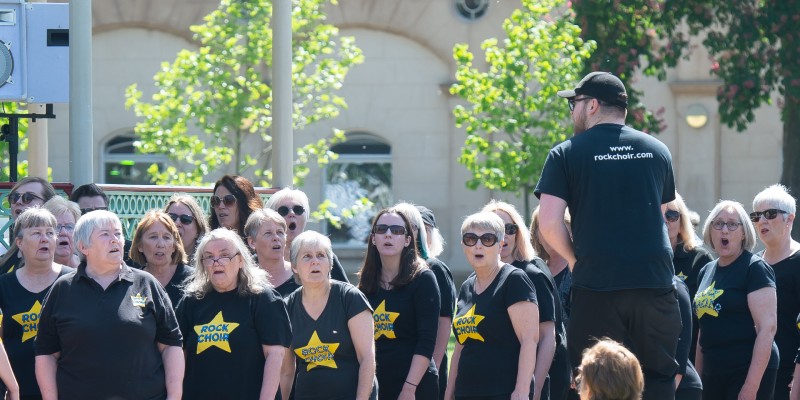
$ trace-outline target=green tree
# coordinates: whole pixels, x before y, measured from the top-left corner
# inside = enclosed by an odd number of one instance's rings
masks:
[[[628,75],[636,68],[642,68],[645,73],[665,79],[665,67],[676,65],[680,58],[688,56],[691,51],[690,38],[701,33],[706,34],[702,42],[713,59],[710,73],[720,78],[721,85],[717,93],[721,121],[737,131],[745,131],[754,118],[754,110],[764,105],[772,104],[774,94],[778,94],[783,124],[783,160],[781,182],[792,190],[796,198],[800,196],[800,129],[800,33],[795,29],[800,19],[800,2],[795,1],[695,0],[627,0],[623,3],[617,0],[574,0],[573,6],[584,31],[584,38],[590,38],[600,43],[589,65],[591,69],[598,67]],[[794,237],[800,237],[800,225],[795,218]]]
[[[204,24],[190,27],[201,47],[197,51],[182,50],[171,64],[165,62],[154,78],[156,90],[150,102],[142,101],[142,92],[133,85],[127,89],[127,103],[142,120],[134,129],[141,139],[137,143],[138,150],[145,153],[165,153],[173,163],[161,171],[156,165],[149,168],[155,183],[201,185],[209,172],[230,166],[237,175],[250,171],[262,179],[261,184],[266,186],[271,179],[270,158],[272,152],[271,139],[271,76],[272,31],[270,27],[272,5],[270,0],[223,0],[218,9],[204,18]],[[348,69],[364,60],[352,37],[340,37],[336,27],[325,23],[324,7],[327,0],[294,0],[292,12],[293,46],[292,58],[293,102],[293,128],[298,130],[319,121],[336,117],[345,105],[344,99],[337,95]],[[329,145],[345,138],[341,132],[335,132],[331,139],[324,139],[297,149],[295,160],[295,183],[299,184],[308,173],[308,162],[313,161],[323,164],[336,155],[329,151]],[[253,145],[254,137],[259,144]]]
[[[543,164],[550,148],[567,138],[571,131],[570,115],[567,103],[556,95],[557,91],[573,86],[579,79],[585,63],[594,47],[594,43],[580,39],[580,28],[573,23],[573,15],[563,12],[564,0],[523,0],[521,9],[516,10],[502,23],[506,36],[501,42],[496,39],[489,39],[483,42],[481,48],[485,54],[486,69],[473,66],[474,55],[465,44],[455,45],[454,56],[457,64],[456,81],[450,92],[469,102],[466,106],[458,105],[454,110],[456,125],[465,127],[467,136],[459,160],[472,174],[466,185],[473,190],[481,186],[494,190],[512,192],[523,197],[526,217],[530,216],[530,196],[539,178]]]
[[[9,143],[5,141],[0,141],[0,157],[3,161],[0,164],[0,181],[9,182],[10,176]],[[19,118],[19,151],[22,152],[28,149],[28,141],[26,135],[29,119]],[[18,164],[17,168],[18,180],[28,175],[28,161],[23,159],[18,154]],[[21,107],[19,103],[10,102],[3,104],[3,113],[22,113],[24,107]],[[0,125],[9,123],[9,118],[0,118]]]

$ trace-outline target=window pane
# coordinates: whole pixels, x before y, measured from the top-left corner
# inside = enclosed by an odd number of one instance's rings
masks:
[[[350,207],[360,199],[365,197],[372,201],[373,207],[365,212],[360,212],[354,217],[343,222],[340,228],[327,223],[327,231],[333,243],[341,245],[363,245],[367,242],[372,220],[378,211],[393,204],[393,199],[391,189],[391,162],[345,162],[341,157],[339,162],[327,166],[327,184],[325,188],[325,197],[340,207]],[[341,209],[335,209],[331,212],[341,217]]]
[[[105,162],[105,183],[112,184],[153,184],[147,170],[152,163],[139,163],[131,161],[122,161],[118,162]],[[163,164],[159,163],[160,168],[163,168]]]

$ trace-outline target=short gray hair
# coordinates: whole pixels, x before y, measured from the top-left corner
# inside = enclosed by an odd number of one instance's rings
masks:
[[[46,209],[52,213],[56,218],[61,215],[69,213],[73,215],[75,221],[77,222],[81,215],[80,209],[77,203],[68,200],[60,196],[53,197],[42,205],[42,208]]]
[[[120,227],[120,231],[122,231],[122,227],[120,219],[115,213],[105,210],[97,210],[81,216],[76,223],[73,240],[76,248],[80,249],[82,246],[87,248],[91,246],[91,237],[97,227],[110,224]],[[79,255],[81,260],[85,260],[85,255],[81,251]],[[120,241],[124,243],[124,230]]]
[[[294,272],[299,254],[303,248],[311,246],[319,246],[324,250],[330,265],[329,276],[331,272],[333,264],[333,258],[332,243],[328,237],[315,231],[306,231],[299,234],[292,243],[290,249],[290,261]],[[299,284],[303,284],[295,272],[294,277],[295,282]]]
[[[789,192],[788,188],[781,184],[773,184],[760,192],[756,195],[753,201],[753,208],[754,210],[760,206],[767,205],[773,206],[790,214],[796,214],[796,200]],[[784,215],[784,221],[789,216]]]
[[[461,228],[461,233],[462,235],[471,229],[475,229],[486,230],[496,235],[499,243],[504,240],[505,230],[505,226],[502,219],[498,215],[493,212],[486,211],[483,211],[467,216],[463,222]]]
[[[46,209],[38,207],[33,207],[25,210],[17,219],[15,223],[16,238],[23,238],[23,231],[28,228],[47,227],[55,229],[57,224],[55,216],[51,212]]]
[[[427,234],[425,229],[425,225],[420,212],[415,205],[409,202],[401,202],[394,205],[393,208],[397,211],[403,213],[412,225],[412,228],[416,227],[418,232],[413,232],[413,237],[418,240],[418,244],[420,245],[420,256],[423,258],[430,258],[431,256],[427,244]]]
[[[276,211],[270,208],[262,208],[252,212],[245,223],[245,233],[248,238],[255,238],[264,222],[270,221],[275,223],[282,227],[285,231],[287,229],[286,220]]]
[[[286,199],[289,198],[297,199],[306,210],[309,211],[310,205],[308,196],[301,190],[289,187],[287,187],[278,191],[270,196],[264,206],[265,208],[269,208],[277,211],[278,205]]]
[[[756,235],[754,227],[749,217],[742,204],[738,202],[730,200],[721,200],[714,207],[705,221],[703,229],[703,236],[704,242],[710,249],[715,250],[711,237],[711,227],[712,223],[723,210],[732,209],[737,215],[740,220],[745,237],[742,245],[743,249],[750,251],[754,249],[756,242]]]

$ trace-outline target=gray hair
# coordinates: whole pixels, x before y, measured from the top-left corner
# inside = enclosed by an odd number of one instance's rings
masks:
[[[773,184],[760,192],[756,195],[753,201],[753,209],[766,205],[775,207],[793,215],[796,213],[796,200],[789,192],[788,188],[780,184]],[[784,220],[785,222],[789,215],[783,215]]]
[[[467,233],[471,229],[486,230],[496,235],[499,243],[504,240],[505,228],[503,221],[498,215],[493,212],[482,211],[477,213],[467,216],[463,222],[461,228],[461,234]]]
[[[309,199],[307,195],[301,190],[289,187],[286,187],[271,195],[265,204],[265,208],[273,209],[277,211],[278,205],[286,199],[290,198],[298,200],[307,211],[310,211]]]
[[[754,227],[749,217],[742,204],[738,202],[730,200],[720,200],[711,211],[704,223],[703,232],[704,243],[711,249],[716,251],[711,238],[711,227],[712,223],[723,210],[731,209],[736,213],[742,224],[742,228],[744,231],[744,239],[741,247],[751,252],[754,249],[756,241],[756,235]]]
[[[43,204],[41,207],[51,212],[54,216],[58,217],[58,216],[69,213],[73,215],[75,221],[77,222],[81,215],[80,209],[77,203],[68,200],[60,196],[55,196]]]
[[[397,211],[403,213],[412,225],[412,229],[416,227],[416,231],[413,237],[418,239],[418,243],[420,247],[420,255],[423,259],[432,257],[427,245],[427,235],[424,222],[421,214],[415,205],[409,202],[401,202],[394,205],[393,208]]]
[[[272,221],[282,227],[285,231],[287,228],[286,221],[278,212],[270,208],[263,208],[252,212],[245,223],[245,233],[248,238],[255,238],[264,222]]]
[[[119,240],[124,243],[124,233],[119,218],[115,213],[105,210],[98,210],[86,214],[77,220],[75,228],[73,240],[75,244],[75,248],[80,249],[83,247],[87,248],[91,246],[91,237],[97,227],[112,224],[119,227],[122,234]],[[79,254],[81,260],[85,260],[85,254],[81,251]]]
[[[310,246],[320,247],[324,250],[331,269],[333,265],[333,258],[332,243],[328,237],[315,231],[306,231],[299,234],[292,243],[290,249],[290,261],[294,272],[297,263],[297,259],[302,249]],[[294,277],[295,282],[299,284],[303,284],[295,272]],[[329,270],[329,277],[331,273],[331,270]]]
[[[16,238],[23,238],[23,231],[28,228],[47,227],[55,229],[57,224],[55,216],[51,212],[46,209],[38,207],[32,207],[25,210],[17,219],[15,223]]]
[[[208,272],[202,264],[202,255],[207,245],[214,240],[223,240],[233,245],[241,257],[243,264],[237,275],[237,292],[241,296],[258,294],[272,288],[267,272],[257,266],[249,250],[237,233],[226,228],[218,228],[204,235],[197,247],[196,254],[194,258],[194,271],[184,286],[186,295],[201,299],[213,289]]]

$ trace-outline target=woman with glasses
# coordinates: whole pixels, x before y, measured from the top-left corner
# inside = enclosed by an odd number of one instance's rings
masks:
[[[492,212],[480,212],[467,217],[462,224],[462,247],[467,259],[474,271],[462,285],[458,296],[457,309],[453,324],[456,343],[450,366],[450,376],[445,396],[445,400],[462,399],[497,399],[526,400],[530,398],[539,337],[539,312],[536,293],[530,280],[524,271],[504,263],[501,259],[502,246],[505,236],[505,224],[499,216]]]
[[[280,190],[270,196],[265,205],[265,208],[269,208],[275,211],[284,218],[286,225],[286,246],[284,252],[284,258],[289,259],[291,246],[295,237],[305,230],[310,208],[308,196],[301,190],[286,187]],[[332,278],[340,281],[349,283],[349,280],[343,267],[337,256],[333,253]]]
[[[73,236],[75,225],[81,214],[78,205],[59,196],[55,196],[46,202],[42,207],[52,213],[56,218],[57,223],[56,228],[56,235],[55,262],[69,267],[76,268],[80,262],[79,258],[74,247]]]
[[[369,239],[366,257],[359,273],[360,280],[358,287],[366,296],[373,310],[379,399],[438,399],[438,380],[437,369],[432,360],[437,334],[440,305],[440,295],[434,274],[420,257],[410,223],[400,211],[394,208],[380,210],[374,219]]]
[[[786,187],[775,183],[757,194],[753,201],[753,211],[750,218],[765,249],[760,255],[773,269],[775,274],[777,302],[777,330],[775,334],[775,340],[780,356],[780,364],[776,381],[775,400],[789,400],[789,387],[792,383],[795,366],[795,356],[800,345],[800,333],[797,327],[797,318],[800,313],[800,244],[791,238],[792,228],[796,213],[796,200],[789,193]],[[795,391],[800,391],[800,375],[796,379]]]
[[[699,339],[695,366],[703,381],[703,399],[772,399],[778,365],[778,352],[773,339],[776,328],[776,299],[774,271],[760,257],[751,253],[755,243],[755,230],[742,205],[734,201],[725,200],[718,203],[704,223],[703,236],[706,243],[719,257],[702,268],[698,276],[698,290],[694,300],[694,311],[698,318],[700,326]]]
[[[172,196],[167,203],[164,210],[176,224],[183,246],[184,251],[190,263],[193,261],[195,249],[200,240],[210,229],[204,212],[193,196],[184,193],[180,193]]]
[[[29,208],[40,206],[56,195],[53,187],[47,180],[37,177],[26,177],[15,184],[12,188],[7,198],[10,211],[9,217],[13,223],[21,213]],[[4,274],[12,271],[16,268],[20,267],[21,255],[13,242],[5,254],[0,257],[0,274]],[[14,237],[14,228],[12,224],[9,236]]]
[[[266,271],[270,282],[278,293],[284,298],[300,287],[293,274],[291,264],[284,257],[286,244],[286,221],[277,212],[269,208],[265,208],[253,212],[248,219],[245,228],[249,246],[256,255],[258,266]]]
[[[227,229],[217,229],[206,234],[198,245],[194,271],[185,288],[186,295],[178,307],[178,320],[183,333],[186,355],[186,376],[184,380],[184,399],[274,399],[279,389],[281,365],[292,336],[288,315],[280,296],[269,283],[265,272],[254,263],[247,247],[237,234]]]
[[[77,222],[74,233],[76,246],[82,255],[82,261],[77,270],[58,279],[49,291],[42,306],[35,343],[37,381],[44,399],[109,399],[113,398],[152,399],[180,398],[184,367],[181,335],[173,309],[163,288],[150,274],[130,267],[123,262],[124,237],[120,220],[115,213],[101,210],[83,215]]]
[[[331,243],[327,237],[314,231],[299,234],[293,243],[290,255],[292,267],[301,288],[285,298],[293,330],[292,347],[283,364],[281,391],[288,394],[295,378],[295,362],[297,367],[295,399],[365,400],[377,398],[377,382],[375,376],[375,350],[372,311],[368,301],[362,293],[352,285],[331,279],[332,254]]]
[[[183,297],[182,286],[184,282],[193,272],[193,268],[186,265],[186,256],[177,227],[169,215],[161,211],[153,210],[146,213],[140,220],[134,233],[129,256],[136,263],[143,266],[143,270],[154,276],[165,290],[168,295],[173,307],[177,307],[179,300]]]
[[[209,225],[212,230],[222,227],[232,230],[238,233],[244,242],[245,236],[244,227],[248,217],[254,211],[263,208],[263,203],[260,197],[256,194],[255,189],[250,181],[241,176],[231,175],[225,175],[215,183],[211,200],[211,205]]]
[[[38,318],[41,306],[49,289],[58,278],[75,270],[54,261],[57,245],[56,236],[56,219],[47,209],[37,208],[30,208],[17,217],[15,242],[21,253],[24,261],[23,266],[10,273],[0,276],[0,310],[2,310],[2,343],[6,350],[19,386],[19,395],[23,398],[42,398],[36,379],[34,367],[34,340],[36,336]]]
[[[561,302],[553,279],[548,268],[540,258],[536,257],[531,243],[529,231],[525,229],[524,220],[513,205],[500,201],[492,200],[482,211],[495,213],[504,221],[505,233],[500,256],[502,262],[513,266],[525,272],[533,284],[538,301],[539,315],[538,327],[539,337],[534,374],[536,385],[531,387],[534,399],[566,399],[571,382],[565,331],[562,319]]]

